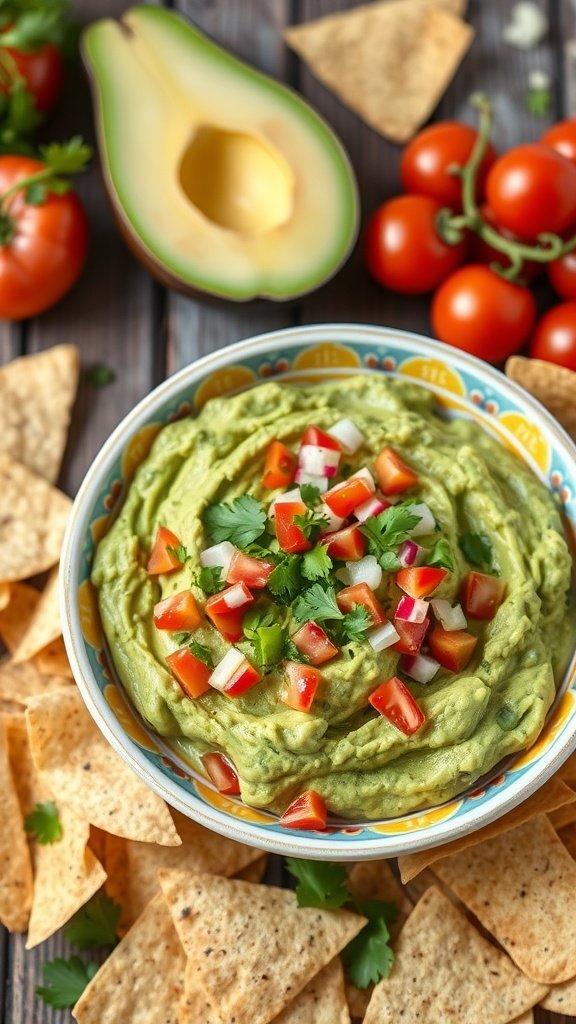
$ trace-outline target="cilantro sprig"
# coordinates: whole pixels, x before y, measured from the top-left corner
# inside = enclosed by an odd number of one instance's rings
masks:
[[[459,545],[461,550],[469,564],[480,569],[484,568],[490,570],[492,567],[492,557],[493,555],[492,546],[489,540],[485,535],[479,534],[468,533],[460,536],[459,541]]]
[[[431,549],[426,560],[426,565],[443,568],[453,572],[454,566],[452,551],[448,542],[445,538],[440,538]]]
[[[306,539],[314,541],[322,530],[329,526],[329,521],[327,517],[311,509],[307,509],[306,513],[295,515],[293,519],[294,524],[299,527]]]
[[[211,651],[205,646],[199,642],[193,639],[188,639],[187,646],[193,655],[210,669],[214,668],[214,663]]]
[[[169,546],[166,547],[167,552],[171,554],[178,560],[181,565],[184,565],[188,558],[188,553],[186,547],[181,544],[177,547]]]
[[[46,1005],[58,1009],[69,1008],[73,1007],[98,971],[98,965],[94,963],[85,963],[77,956],[73,956],[68,959],[57,958],[42,965],[42,972],[45,985],[36,987],[36,993]]]
[[[311,621],[322,622],[329,620],[338,620],[344,618],[344,614],[337,605],[335,590],[332,586],[324,587],[319,583],[315,583],[296,599],[292,608],[294,617],[301,622]]]
[[[395,552],[395,548],[408,538],[412,529],[420,520],[420,516],[410,511],[410,503],[402,503],[397,505],[392,505],[376,516],[371,517],[360,527],[361,531],[367,539],[369,552],[376,557],[380,565],[387,572],[395,571],[400,565]]]
[[[25,818],[24,826],[29,835],[42,845],[52,844],[62,838],[62,828],[56,804],[52,801],[48,801],[41,803],[37,803],[33,811]]]
[[[295,599],[302,589],[303,585],[302,570],[302,558],[295,554],[287,554],[277,565],[269,577],[267,585],[270,592],[280,601],[286,604],[290,604]]]
[[[0,196],[0,203],[7,222],[5,231],[12,230],[10,218],[6,210],[6,200],[16,193],[23,192],[27,203],[31,205],[42,205],[50,194],[65,195],[72,187],[68,176],[83,171],[92,155],[92,150],[79,135],[64,143],[55,143],[40,147],[40,158],[45,166],[41,169],[17,181]]]
[[[95,896],[76,913],[65,926],[64,933],[69,941],[81,949],[97,948],[108,945],[114,945],[117,941],[117,928],[121,914],[121,907],[117,904],[106,894],[100,893]]]
[[[239,548],[244,549],[262,537],[266,530],[266,515],[263,505],[251,495],[245,494],[228,503],[221,503],[207,507],[204,516],[204,525],[213,543],[219,543],[223,541],[229,541]]]
[[[315,510],[320,502],[322,497],[322,493],[318,487],[312,484],[305,483],[300,485],[300,494],[302,502],[311,510]]]
[[[333,564],[332,560],[328,554],[326,545],[319,545],[304,553],[302,559],[301,570],[304,577],[308,580],[314,581],[321,579],[328,579],[333,568]]]
[[[297,880],[296,893],[299,906],[315,907],[326,909],[337,909],[350,900],[350,894],[347,884],[347,870],[342,865],[325,862],[291,858],[285,858],[285,865],[289,873]]]
[[[208,595],[211,596],[222,591],[226,586],[226,582],[223,578],[223,567],[217,566],[202,566],[193,581]]]

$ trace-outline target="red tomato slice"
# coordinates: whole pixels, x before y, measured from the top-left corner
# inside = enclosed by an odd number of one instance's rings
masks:
[[[306,538],[300,527],[294,524],[294,516],[306,514],[306,507],[303,502],[284,502],[275,504],[275,526],[278,542],[282,550],[288,553],[298,553],[309,549],[313,546]]]
[[[335,515],[345,519],[357,508],[366,501],[373,497],[374,491],[370,487],[367,482],[360,478],[352,478],[326,492],[323,496],[324,501]]]
[[[220,600],[228,591],[224,591],[220,594],[214,595],[207,600],[204,611],[221,635],[232,644],[240,640],[243,634],[243,621],[247,606],[254,599],[250,594],[250,600],[240,607],[231,610]],[[234,587],[242,586],[234,583]]]
[[[327,552],[332,558],[348,561],[353,561],[358,560],[363,557],[366,547],[366,540],[358,525],[353,525],[341,530],[321,537],[320,542],[326,546]]]
[[[280,818],[279,823],[285,827],[304,830],[322,830],[326,828],[327,814],[327,808],[324,800],[316,791],[311,790],[305,792],[292,802]]]
[[[237,773],[229,762],[223,755],[218,752],[213,752],[202,755],[201,760],[210,778],[220,793],[228,795],[237,795],[241,792]]]
[[[428,617],[421,623],[416,623],[394,618],[394,626],[400,638],[392,647],[393,650],[403,654],[417,654],[420,650],[430,622]]]
[[[246,658],[245,661],[226,685],[224,691],[228,697],[238,697],[242,695],[259,682],[262,679],[260,675]]]
[[[444,667],[455,672],[463,670],[469,662],[477,643],[477,637],[462,630],[448,631],[444,630],[437,624],[430,633],[428,640],[431,655]]]
[[[289,682],[288,690],[281,699],[287,706],[302,712],[309,712],[313,702],[321,677],[320,672],[311,666],[296,662],[286,661],[285,667]]]
[[[194,700],[210,689],[208,680],[212,670],[199,659],[195,657],[188,648],[182,648],[169,655],[166,660],[172,672],[186,695]]]
[[[201,625],[202,619],[196,600],[191,591],[184,591],[165,598],[156,604],[153,611],[153,620],[156,627],[162,630],[179,630],[192,631],[197,629]]]
[[[217,614],[224,614],[240,610],[245,610],[245,606],[251,603],[255,599],[244,582],[240,581],[233,584],[219,593],[208,598],[205,606],[207,614],[211,616],[213,611]]]
[[[462,585],[461,598],[464,610],[467,617],[486,620],[492,619],[504,597],[506,589],[506,583],[500,579],[472,570],[465,578]]]
[[[147,567],[148,574],[153,575],[168,573],[178,569],[182,568],[182,564],[174,553],[181,545],[179,538],[173,533],[162,525],[158,529]]]
[[[404,492],[418,484],[418,476],[400,457],[391,447],[385,447],[376,458],[375,471],[383,494],[391,495]]]
[[[405,593],[414,598],[423,598],[433,593],[448,574],[446,569],[430,567],[415,567],[400,570],[396,575],[396,580],[397,584]]]
[[[226,580],[230,584],[243,583],[249,588],[259,589],[265,587],[271,574],[275,567],[273,563],[249,556],[240,551],[236,551],[232,559]]]
[[[308,445],[325,448],[340,452],[342,447],[337,440],[329,434],[324,432],[318,428],[313,426],[309,426],[305,430],[301,440],[301,446]]]
[[[323,629],[316,622],[308,621],[291,638],[300,652],[307,657],[312,665],[320,665],[336,656],[339,649],[332,643]]]
[[[267,451],[262,481],[262,485],[269,489],[288,486],[294,481],[297,465],[297,457],[281,441],[273,441]]]
[[[385,717],[398,729],[406,735],[410,735],[416,732],[426,721],[425,715],[404,683],[397,677],[393,677],[380,685],[368,698],[370,703],[379,713]]]
[[[386,616],[372,589],[365,583],[361,583],[342,589],[337,595],[337,602],[339,609],[345,613],[352,611],[356,605],[364,606],[371,616],[373,625],[378,625],[386,622]]]

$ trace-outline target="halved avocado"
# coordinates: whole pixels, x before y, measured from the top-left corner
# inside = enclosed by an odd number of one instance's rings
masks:
[[[108,190],[123,232],[134,251],[163,283],[192,295],[199,291],[239,301],[261,296],[280,301],[311,291],[332,275],[348,256],[358,230],[357,184],[345,153],[328,125],[295,93],[230,55],[179,15],[160,6],[135,6],[118,21],[107,19],[93,23],[84,33],[83,50],[93,85],[101,157]]]

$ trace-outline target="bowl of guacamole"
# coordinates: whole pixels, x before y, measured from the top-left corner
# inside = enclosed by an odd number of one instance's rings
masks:
[[[170,803],[214,829],[268,849],[342,859],[390,855],[434,845],[487,823],[533,792],[571,751],[576,737],[575,634],[572,549],[576,474],[573,445],[544,409],[494,369],[438,343],[386,328],[323,325],[283,331],[240,343],[188,367],[155,391],[124,421],[99,455],[78,497],[64,550],[64,618],[67,647],[87,705],[118,751]]]

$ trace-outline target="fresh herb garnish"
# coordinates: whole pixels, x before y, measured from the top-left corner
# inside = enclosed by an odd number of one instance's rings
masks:
[[[282,660],[284,653],[286,631],[277,621],[277,610],[272,605],[266,608],[252,607],[244,616],[243,628],[244,636],[251,642],[253,653],[253,658],[262,669],[268,670]]]
[[[492,546],[489,540],[485,535],[468,533],[461,535],[458,542],[460,548],[469,564],[479,568],[488,567],[492,567]]]
[[[210,668],[215,668],[211,651],[205,646],[193,639],[188,641],[187,645],[192,654],[205,665]]]
[[[34,809],[25,819],[24,826],[26,831],[42,845],[52,844],[62,838],[62,828],[56,805],[52,800],[41,803],[37,803]]]
[[[371,616],[366,607],[360,605],[356,605],[353,610],[345,614],[344,618],[339,625],[340,631],[344,642],[360,642],[364,641],[366,632],[370,629],[373,624]]]
[[[453,572],[454,565],[452,553],[449,543],[445,538],[440,538],[429,552],[426,565],[443,568]]]
[[[192,633],[188,632],[178,632],[174,634],[174,640],[178,647],[182,647],[187,645],[191,640]]]
[[[64,932],[68,940],[81,949],[94,948],[109,945],[114,945],[117,941],[117,928],[121,914],[121,907],[105,894],[101,893],[95,896],[74,915],[64,928]]]
[[[279,600],[287,604],[291,603],[300,592],[303,586],[302,571],[302,560],[297,554],[290,554],[285,556],[272,572],[267,583],[268,590]]]
[[[70,1008],[74,1006],[98,970],[98,965],[94,963],[85,963],[77,956],[73,956],[68,959],[57,958],[42,965],[42,972],[45,985],[36,987],[36,994],[48,1005],[57,1009]]]
[[[309,658],[298,649],[291,637],[290,638],[287,633],[285,635],[283,653],[283,658],[288,660],[305,664],[309,664]]]
[[[205,566],[200,569],[196,576],[194,581],[204,592],[210,596],[220,592],[226,587],[226,582],[222,579],[223,572],[223,568],[219,566]]]
[[[116,372],[109,366],[102,363],[98,363],[86,369],[84,376],[85,381],[93,388],[103,388],[116,380]]]
[[[329,522],[328,518],[312,510],[308,509],[305,514],[298,514],[293,517],[294,524],[300,528],[305,538],[314,541],[321,530],[329,526]]]
[[[174,556],[178,560],[181,565],[184,565],[188,557],[188,553],[186,547],[181,544],[177,547],[169,546],[166,547],[166,551]]]
[[[210,537],[214,543],[229,541],[239,548],[244,549],[262,536],[266,529],[266,514],[262,504],[250,495],[246,494],[235,499],[230,503],[222,503],[208,507],[204,514],[204,523]]]
[[[299,906],[314,907],[329,909],[338,908],[350,900],[350,895],[347,885],[347,871],[345,866],[337,864],[293,858],[285,858],[285,864],[287,869],[297,880],[296,894]]]
[[[335,592],[333,587],[324,588],[321,584],[317,583],[307,589],[304,594],[300,595],[294,603],[293,608],[294,617],[301,622],[311,621],[320,622],[328,620],[342,620],[344,616],[337,604]]]
[[[308,483],[303,483],[299,488],[302,501],[309,509],[313,510],[317,507],[321,500],[321,495],[322,493],[318,487]]]
[[[410,504],[406,503],[391,506],[376,516],[371,517],[360,527],[361,531],[367,539],[369,552],[375,556],[385,571],[393,571],[396,567],[394,560],[399,565],[394,549],[401,543],[409,537],[410,532],[420,520],[420,516],[410,511]]]
[[[324,545],[320,545],[303,554],[301,569],[303,575],[309,580],[328,579],[333,566],[332,560],[327,552],[327,547]]]

